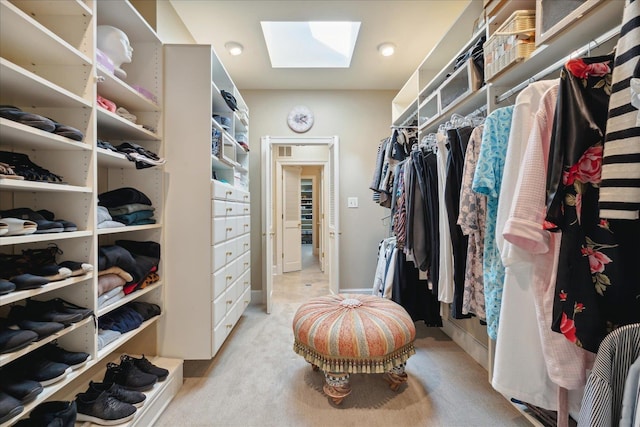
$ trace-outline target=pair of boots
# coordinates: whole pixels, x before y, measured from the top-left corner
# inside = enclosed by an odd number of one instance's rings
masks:
[[[56,256],[63,253],[56,244],[50,244],[48,247],[40,249],[31,249],[23,250],[21,255],[0,254],[0,269],[3,273],[4,278],[10,280],[15,277],[24,274],[29,274],[46,278],[49,281],[53,281],[62,280],[72,276],[76,276],[85,274],[93,270],[92,264],[73,261],[65,261],[59,264],[57,263]]]

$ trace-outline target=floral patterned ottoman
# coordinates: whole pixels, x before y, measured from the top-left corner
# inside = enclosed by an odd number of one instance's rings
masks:
[[[313,298],[298,308],[293,320],[294,342],[294,351],[312,365],[314,370],[320,369],[324,372],[326,383],[323,388],[326,395],[332,399],[335,404],[339,404],[351,391],[349,380],[349,373],[384,373],[383,377],[395,392],[402,383],[407,381],[405,370],[406,361],[414,352],[415,327],[413,321],[403,307],[388,299],[368,295],[340,294]]]

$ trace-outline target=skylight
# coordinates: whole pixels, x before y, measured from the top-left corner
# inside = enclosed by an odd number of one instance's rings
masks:
[[[271,62],[272,68],[349,68],[353,52],[361,22],[286,22],[262,21],[261,24]]]

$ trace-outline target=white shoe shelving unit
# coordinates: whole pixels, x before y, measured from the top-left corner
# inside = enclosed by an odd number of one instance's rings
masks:
[[[169,379],[156,385],[130,425],[151,425],[178,390],[182,382],[182,360],[158,357],[158,321],[165,316],[168,258],[165,246],[165,173],[162,166],[139,170],[123,155],[98,148],[96,143],[99,138],[116,145],[123,141],[134,142],[164,158],[163,75],[163,46],[156,33],[128,0],[60,0],[54,1],[0,0],[0,104],[14,106],[76,128],[84,133],[84,140],[80,142],[0,117],[0,150],[25,154],[35,163],[63,177],[64,183],[47,183],[0,178],[0,210],[24,207],[50,210],[59,218],[77,223],[78,231],[73,232],[0,237],[0,254],[20,254],[23,249],[42,248],[54,242],[63,252],[57,261],[70,260],[88,262],[97,269],[99,247],[119,240],[154,241],[161,244],[160,281],[142,290],[135,291],[113,305],[101,308],[97,304],[97,271],[48,284],[38,289],[11,292],[0,297],[0,317],[6,317],[12,305],[23,305],[27,298],[46,300],[58,297],[93,310],[99,317],[133,300],[158,304],[163,312],[102,349],[98,349],[98,331],[91,317],[18,351],[0,355],[0,375],[5,366],[53,340],[67,350],[90,353],[89,363],[46,388],[33,402],[26,404],[22,413],[2,424],[8,426],[25,417],[39,404],[48,400],[70,400],[88,387],[88,379],[102,380],[107,362],[118,360],[121,353],[146,354],[151,361],[170,370]],[[145,193],[153,203],[157,224],[98,230],[96,209],[99,193],[122,187],[133,187]],[[115,25],[127,34],[134,50],[133,61],[122,66],[128,74],[125,80],[118,79],[97,63],[95,48],[96,25]],[[136,124],[98,106],[95,101],[98,93],[137,116]],[[153,94],[154,100],[148,99],[133,88],[137,84]]]

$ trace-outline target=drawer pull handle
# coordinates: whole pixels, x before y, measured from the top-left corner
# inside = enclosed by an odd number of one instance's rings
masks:
[[[249,265],[249,262],[245,262],[244,265],[247,266]]]
[[[249,211],[249,208],[244,208],[244,211],[247,212]]]
[[[229,251],[230,252],[226,252],[226,255],[229,256],[233,255],[233,253]]]
[[[230,212],[234,209],[232,208],[226,208],[227,213],[228,212]]]
[[[249,227],[249,224],[244,224],[244,227]]]
[[[225,193],[225,194],[230,195],[233,193],[231,190],[227,190]]]
[[[228,280],[230,280],[234,277],[230,275],[226,276],[227,281]]]
[[[227,300],[226,303],[228,304],[232,304],[233,301],[231,300]]]
[[[246,305],[247,304],[250,302],[247,300],[244,301]]]
[[[226,327],[230,329],[231,328],[234,326],[231,324],[227,324]]]
[[[234,229],[232,227],[228,227],[227,226],[226,231],[231,231]]]

